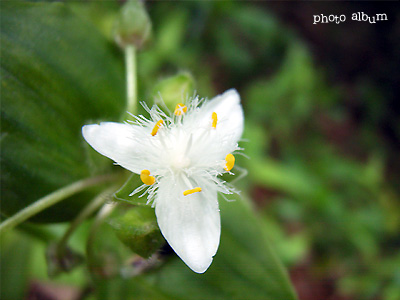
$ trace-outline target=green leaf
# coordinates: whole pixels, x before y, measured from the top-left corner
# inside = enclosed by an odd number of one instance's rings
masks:
[[[122,60],[117,51],[91,23],[77,16],[64,3],[41,3],[1,2],[2,17],[1,22],[1,84],[2,94],[1,117],[1,158],[2,214],[11,215],[40,198],[66,185],[99,172],[104,168],[104,161],[97,158],[83,140],[81,134],[81,127],[96,120],[118,120],[124,108],[124,84]],[[93,196],[93,192],[86,192],[73,197],[35,217],[34,220],[48,222],[69,220]]]
[[[253,122],[247,122],[244,138],[252,142],[246,144],[246,153],[252,158],[242,162],[242,165],[246,165],[249,171],[249,179],[255,183],[287,192],[296,196],[300,195],[306,197],[310,197],[318,192],[316,188],[318,181],[312,175],[292,167],[281,164],[277,161],[265,157],[265,144],[268,144],[268,138],[265,130]]]
[[[139,176],[135,174],[132,174],[124,184],[114,195],[114,200],[123,202],[135,205],[146,205],[147,201],[147,197],[143,196],[144,197],[140,197],[145,191],[145,190],[132,196],[129,195],[135,190],[135,189],[143,184],[141,181]]]
[[[31,242],[25,236],[13,233],[8,235],[2,236],[0,243],[0,250],[1,254],[0,259],[0,298],[4,300],[23,299],[26,294],[26,290],[28,282],[28,276],[29,270],[27,267],[29,261],[31,250]]]
[[[323,75],[314,65],[311,55],[305,45],[298,43],[292,43],[286,54],[285,60],[278,71],[273,77],[252,82],[249,86],[244,94],[244,98],[248,100],[247,104],[249,117],[257,122],[268,126],[268,132],[280,140],[288,139],[291,135],[295,135],[297,130],[307,122],[318,107],[326,107],[330,102],[333,95],[331,90],[326,87]],[[330,92],[328,97],[326,94],[327,89]]]
[[[138,206],[132,208],[121,216],[112,218],[109,223],[114,229],[118,238],[134,252],[143,257],[148,258],[165,243],[164,239],[157,224],[154,209],[149,206]]]

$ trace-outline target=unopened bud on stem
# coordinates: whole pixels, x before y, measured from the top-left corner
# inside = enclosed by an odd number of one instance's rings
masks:
[[[114,28],[114,37],[117,44],[123,49],[129,45],[133,45],[136,49],[140,49],[143,45],[149,38],[151,33],[151,22],[143,3],[139,0],[128,0],[122,7],[118,18],[115,23]]]

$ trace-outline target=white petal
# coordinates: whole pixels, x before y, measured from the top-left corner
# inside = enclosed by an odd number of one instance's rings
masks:
[[[231,89],[207,102],[198,110],[188,117],[187,123],[188,127],[193,134],[193,145],[189,154],[190,159],[194,166],[205,165],[212,165],[218,161],[224,160],[226,155],[236,150],[238,142],[242,134],[244,121],[243,110],[240,101],[240,97],[236,90]],[[217,123],[216,128],[212,128],[212,114],[214,111],[217,115]]]
[[[213,183],[209,183],[201,179],[195,180],[190,180],[191,187],[187,178],[183,179],[184,174],[179,174],[177,178],[163,178],[159,183],[159,187],[156,200],[156,214],[158,223],[162,233],[170,245],[181,259],[194,271],[198,273],[202,273],[206,271],[210,265],[219,245],[221,227],[216,188]],[[201,187],[203,191],[183,196],[184,191],[198,186]]]
[[[240,103],[240,96],[235,89],[230,89],[222,94],[215,97],[208,102],[204,104],[202,108],[203,112],[206,116],[203,117],[207,118],[211,118],[207,115],[212,115],[212,112],[216,112],[218,118],[217,129],[226,133],[232,135],[232,139],[237,143],[241,136],[243,132],[243,128],[244,120],[243,111],[242,107]]]
[[[140,146],[135,137],[141,134],[140,130],[145,130],[141,127],[120,123],[104,122],[99,125],[97,124],[82,126],[82,132],[83,136],[88,143],[97,151],[101,154],[113,160],[123,167],[135,173],[140,173],[141,170],[145,169],[143,161],[143,155],[140,154]]]

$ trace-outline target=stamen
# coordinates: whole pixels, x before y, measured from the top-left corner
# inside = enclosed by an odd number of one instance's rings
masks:
[[[174,114],[178,116],[182,115],[187,112],[187,106],[181,103],[178,103],[176,106],[174,113]]]
[[[189,195],[190,194],[197,193],[195,192],[200,192],[203,190],[199,187],[196,187],[196,188],[184,191],[183,194],[185,196]]]
[[[217,119],[218,121],[217,115],[214,111],[212,114],[212,127],[215,128],[216,128],[217,124]]]
[[[159,129],[163,123],[163,121],[161,118],[155,125],[152,130],[151,135],[154,136],[156,135]]]
[[[140,178],[144,184],[149,185],[153,185],[155,182],[155,178],[154,176],[150,176],[150,171],[148,170],[142,170],[140,176]]]
[[[227,154],[225,158],[226,162],[226,165],[224,169],[229,172],[233,167],[235,163],[235,157],[230,153],[228,154]]]

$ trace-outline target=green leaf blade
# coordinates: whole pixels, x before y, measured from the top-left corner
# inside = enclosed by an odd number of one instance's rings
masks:
[[[0,39],[1,43],[1,86],[2,90],[1,123],[2,136],[1,145],[2,214],[11,215],[40,198],[66,185],[96,173],[88,156],[88,148],[81,135],[81,126],[101,118],[105,120],[118,120],[124,109],[124,84],[122,62],[117,51],[93,25],[76,16],[64,3],[43,3],[1,2],[2,11]],[[48,222],[69,220],[93,196],[93,192],[87,192],[71,198],[33,219]]]

